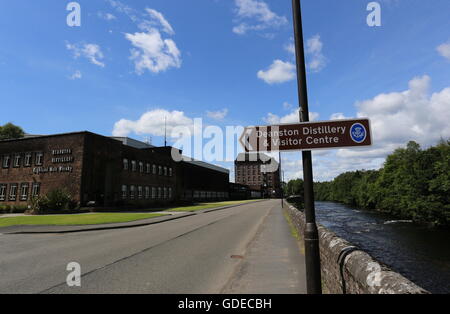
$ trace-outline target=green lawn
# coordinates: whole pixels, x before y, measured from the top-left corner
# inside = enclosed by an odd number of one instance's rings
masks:
[[[3,218],[0,215],[0,227],[4,227],[20,225],[56,225],[60,226],[81,225],[92,225],[128,222],[157,217],[164,216],[164,214],[146,213],[92,213],[90,214],[75,214],[59,215],[37,216],[23,216]],[[208,203],[202,203],[197,205],[165,209],[160,210],[162,211],[173,212],[190,212],[233,205],[244,204],[257,201],[258,200],[247,200],[243,201],[231,201]]]
[[[93,213],[91,214],[61,215],[37,216],[24,216],[5,218],[0,218],[0,227],[3,227],[19,225],[57,225],[61,226],[78,225],[91,225],[115,223],[128,222],[157,217],[165,215],[160,214],[134,213]]]
[[[176,212],[190,212],[220,207],[228,206],[233,205],[244,204],[257,201],[259,200],[246,200],[244,201],[227,201],[223,202],[207,203],[202,203],[197,205],[173,208],[167,210],[165,211]]]

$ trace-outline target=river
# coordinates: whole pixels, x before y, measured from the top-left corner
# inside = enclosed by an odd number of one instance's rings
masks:
[[[430,292],[450,294],[450,230],[445,230],[423,226],[407,221],[400,221],[380,213],[352,208],[341,204],[328,202],[316,202],[316,209],[317,221],[343,238],[362,249],[378,260]]]

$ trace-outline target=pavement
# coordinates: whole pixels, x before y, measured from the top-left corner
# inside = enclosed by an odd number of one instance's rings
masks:
[[[193,214],[151,225],[83,232],[31,234],[0,234],[0,293],[192,293],[305,293],[304,259],[297,241],[290,233],[289,225],[284,218],[279,200],[268,200],[212,211]],[[70,272],[65,269],[71,261],[81,264],[81,287],[68,287],[65,280]]]

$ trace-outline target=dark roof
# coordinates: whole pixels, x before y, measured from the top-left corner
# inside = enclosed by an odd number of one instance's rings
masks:
[[[103,136],[87,131],[79,131],[77,132],[73,132],[63,133],[48,135],[39,135],[27,134],[22,138],[10,139],[0,140],[0,142],[20,141],[33,139],[38,138],[44,138],[53,137],[64,136],[82,134],[93,134],[99,136]]]

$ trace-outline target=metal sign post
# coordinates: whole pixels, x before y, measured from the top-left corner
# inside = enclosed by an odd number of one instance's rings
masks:
[[[302,22],[300,0],[292,0],[293,6],[298,91],[300,111],[300,123],[265,126],[256,126],[246,127],[239,141],[246,152],[302,151],[304,182],[305,215],[306,225],[304,236],[307,283],[307,294],[322,294],[320,256],[318,232],[315,215],[314,191],[313,187],[312,150],[321,149],[367,147],[372,145],[372,137],[370,120],[362,118],[358,119],[316,122],[309,122],[309,113],[304,46],[303,39]],[[280,175],[281,173],[281,153],[280,155]]]
[[[307,279],[307,294],[322,294],[320,257],[318,231],[315,219],[315,209],[313,183],[312,156],[311,151],[302,151],[303,163],[304,181],[305,211],[306,227],[304,236],[305,240],[305,255]],[[307,92],[307,85],[304,46],[300,0],[292,0],[293,8],[294,31],[297,69],[298,90],[300,106],[300,122],[309,122],[309,110]]]

